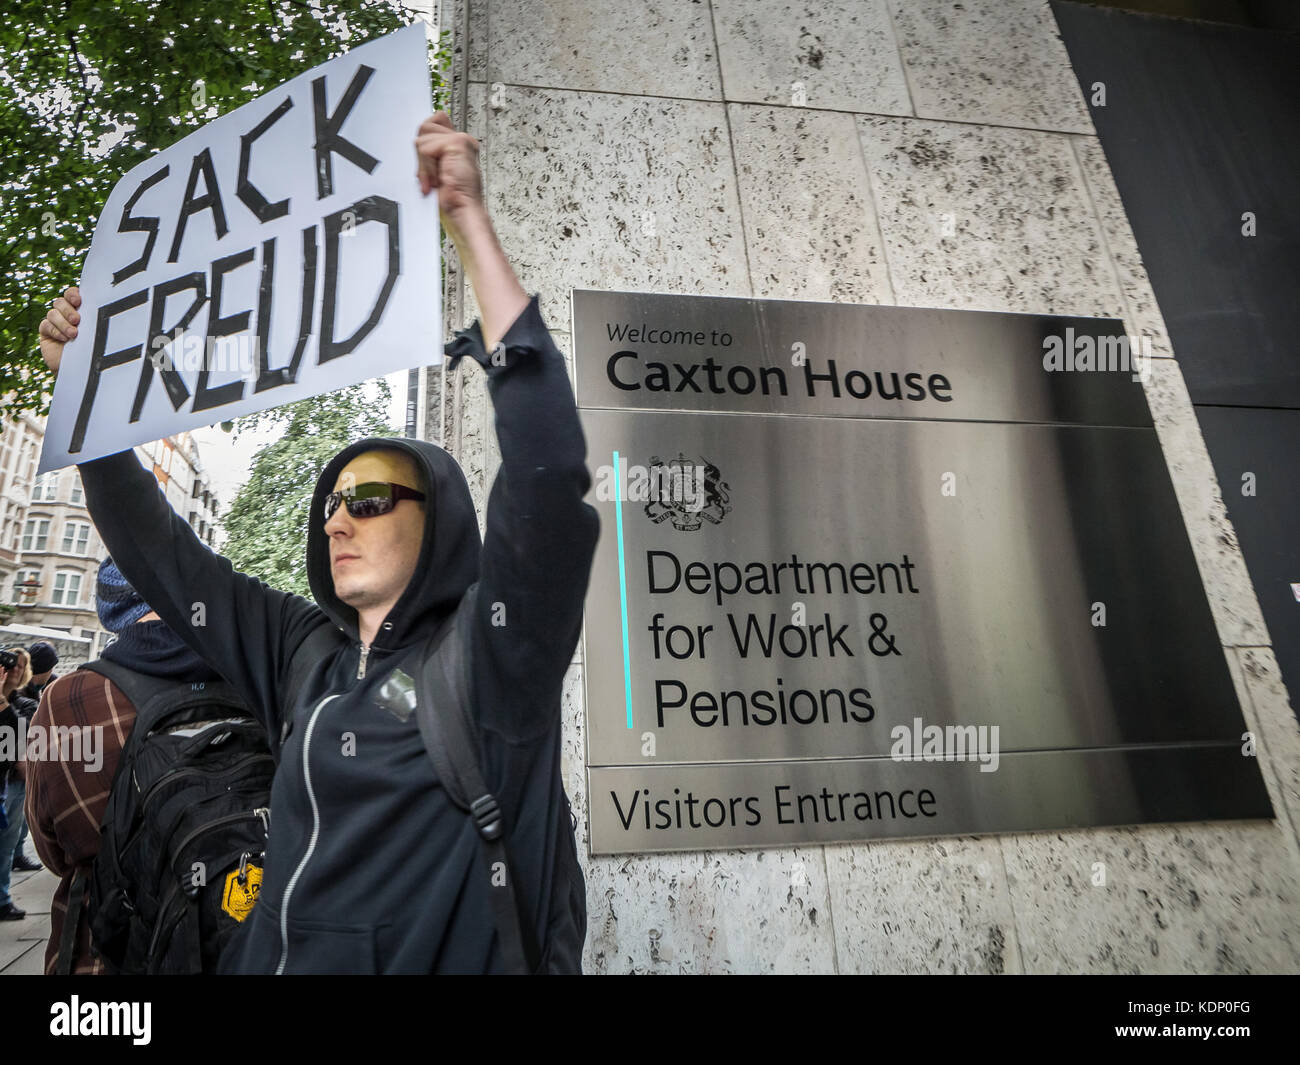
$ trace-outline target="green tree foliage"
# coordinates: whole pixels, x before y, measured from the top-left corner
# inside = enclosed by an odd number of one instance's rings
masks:
[[[306,573],[306,535],[311,498],[319,473],[335,454],[353,441],[368,436],[394,436],[387,418],[391,396],[387,382],[382,378],[238,420],[238,432],[257,424],[283,426],[283,437],[257,451],[248,481],[243,485],[222,522],[228,538],[221,552],[240,570],[278,588],[311,598]]]
[[[6,0],[0,26],[0,296],[0,397],[12,392],[4,418],[28,410],[46,414],[53,383],[37,348],[37,328],[51,299],[79,276],[99,212],[116,182],[134,166],[208,122],[322,62],[413,21],[397,0],[22,0]],[[434,62],[445,62],[451,33],[447,31]]]

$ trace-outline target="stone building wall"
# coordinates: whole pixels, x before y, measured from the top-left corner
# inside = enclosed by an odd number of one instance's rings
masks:
[[[571,365],[569,290],[574,287],[1115,317],[1152,339],[1157,361],[1146,391],[1217,627],[1278,819],[1272,822],[1218,822],[760,850],[587,858],[589,912],[588,972],[1300,972],[1300,735],[1177,362],[1101,147],[1046,0],[859,0],[793,7],[775,0],[591,0],[537,4],[520,0],[444,0],[439,21],[455,31],[452,120],[480,140],[489,207],[504,248]],[[425,428],[460,459],[481,512],[499,461],[482,371],[467,359],[454,377],[430,373]],[[565,681],[566,784],[586,834],[581,645]],[[447,331],[470,324],[479,312],[448,244]]]

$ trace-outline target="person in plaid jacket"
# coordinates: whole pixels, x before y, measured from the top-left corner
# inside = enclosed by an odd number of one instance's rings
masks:
[[[32,726],[42,726],[47,736],[56,736],[59,728],[99,729],[96,762],[71,759],[52,742],[42,760],[26,762],[26,815],[33,842],[44,864],[61,879],[52,901],[50,938],[46,950],[44,971],[48,975],[56,973],[72,883],[78,872],[91,870],[100,847],[100,826],[124,745],[134,725],[137,711],[121,690],[107,678],[90,670],[80,669],[63,676],[44,689]],[[99,568],[96,588],[97,608],[101,624],[118,638],[104,650],[102,657],[147,675],[188,681],[215,680],[218,674],[189,649],[140,597],[108,558]],[[92,949],[87,907],[83,906],[72,939],[70,973],[99,975],[106,970]]]

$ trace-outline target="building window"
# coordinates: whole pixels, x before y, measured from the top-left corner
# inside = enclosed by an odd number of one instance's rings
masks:
[[[69,521],[65,525],[61,551],[85,555],[89,537],[90,527],[88,523]]]
[[[74,573],[58,572],[56,576],[51,602],[55,605],[73,606],[77,605],[82,577],[81,573]]]
[[[29,605],[36,602],[40,581],[40,573],[37,569],[17,572],[14,577],[13,596],[13,602],[19,605]]]
[[[50,520],[45,518],[38,519],[32,518],[27,521],[22,538],[22,548],[24,552],[33,550],[38,551],[43,551],[47,549],[47,542]]]
[[[70,501],[74,504],[81,504],[83,500],[83,493],[81,483],[78,476],[74,476],[70,496]]]
[[[59,475],[57,471],[49,471],[37,477],[34,486],[32,498],[32,502],[52,501],[57,498]]]

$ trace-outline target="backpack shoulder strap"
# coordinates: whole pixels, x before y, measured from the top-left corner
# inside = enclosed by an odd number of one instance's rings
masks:
[[[100,658],[84,664],[79,668],[95,672],[107,678],[123,692],[139,714],[158,696],[175,690],[180,682],[139,673],[117,663]]]
[[[488,792],[481,776],[476,742],[477,730],[468,713],[468,705],[472,695],[469,630],[471,626],[475,585],[466,593],[454,614],[443,623],[426,644],[419,667],[418,686],[415,715],[428,753],[442,785],[455,805],[473,814],[473,802]],[[491,830],[486,810],[482,824],[475,818],[480,831]]]
[[[137,711],[136,725],[153,726],[155,713],[165,713],[178,699],[202,690],[206,700],[248,713],[247,704],[229,683],[218,678],[195,682],[150,676],[101,658],[85,664],[79,668],[95,672],[110,679],[126,696]],[[131,738],[143,730],[134,727],[126,743],[131,744]]]
[[[421,665],[415,714],[429,758],[450,800],[473,817],[486,860],[490,894],[502,950],[510,971],[529,975],[536,970],[539,955],[532,928],[523,916],[505,843],[505,824],[497,802],[483,779],[476,743],[476,730],[469,711],[472,696],[471,631],[478,584],[468,589],[454,614],[431,639]]]

